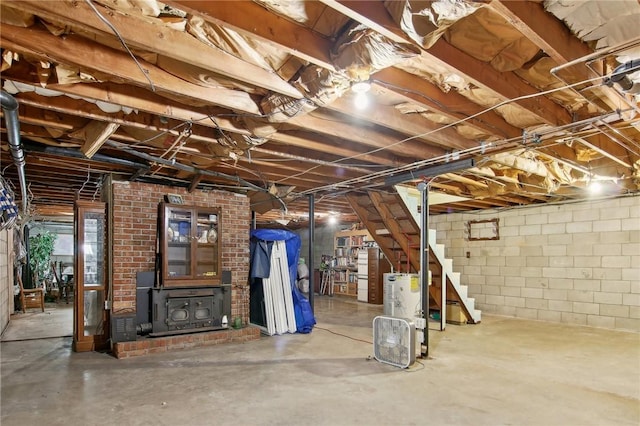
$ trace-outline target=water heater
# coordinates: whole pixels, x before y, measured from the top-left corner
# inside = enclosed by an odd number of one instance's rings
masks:
[[[400,318],[407,318],[422,317],[421,313],[420,288],[420,280],[418,274],[395,273],[384,273],[383,301],[383,307],[384,315]]]

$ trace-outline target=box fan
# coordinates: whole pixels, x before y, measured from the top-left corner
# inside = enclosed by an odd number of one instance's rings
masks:
[[[373,321],[373,333],[374,355],[377,360],[381,362],[386,363],[402,368],[407,368],[415,362],[415,344],[416,336],[415,325],[413,321],[407,319],[385,316],[376,316]]]

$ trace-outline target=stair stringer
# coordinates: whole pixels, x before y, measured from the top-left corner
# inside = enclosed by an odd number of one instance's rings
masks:
[[[442,267],[442,272],[445,277],[447,282],[456,293],[465,310],[468,314],[468,320],[474,323],[479,323],[481,320],[481,311],[475,308],[475,299],[468,296],[468,287],[460,282],[461,274],[453,271],[453,261],[445,257],[445,245],[437,243],[436,230],[430,228],[428,232],[428,237],[429,249],[433,254]],[[422,220],[419,212],[419,208],[421,201],[420,193],[413,188],[399,185],[394,188],[411,213],[416,224],[421,229]]]

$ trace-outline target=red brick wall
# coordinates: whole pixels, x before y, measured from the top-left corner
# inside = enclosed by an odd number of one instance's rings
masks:
[[[113,215],[114,238],[113,245],[113,284],[112,288],[113,312],[135,311],[136,303],[136,272],[154,270],[155,260],[158,205],[167,193],[182,195],[185,205],[209,207],[220,207],[222,210],[220,219],[221,233],[218,237],[223,248],[222,259],[222,270],[230,270],[232,274],[232,318],[241,316],[244,324],[248,324],[249,304],[248,276],[249,272],[249,239],[251,216],[248,197],[222,191],[195,191],[189,194],[185,189],[140,183],[124,182],[114,182],[112,187],[113,201],[111,208]]]

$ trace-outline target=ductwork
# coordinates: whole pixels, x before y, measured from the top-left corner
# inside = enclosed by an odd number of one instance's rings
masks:
[[[640,72],[640,59],[636,59],[627,62],[615,68],[615,69],[609,78],[605,80],[605,84],[610,87],[617,83],[623,92],[634,94],[640,94],[640,82],[636,82],[629,78],[629,73]]]
[[[8,135],[8,139],[10,151],[17,169],[21,193],[21,197],[23,206],[23,212],[26,216],[28,206],[26,182],[25,169],[25,160],[24,153],[21,146],[18,113],[18,103],[16,99],[5,91],[0,91],[0,99],[5,118]]]

